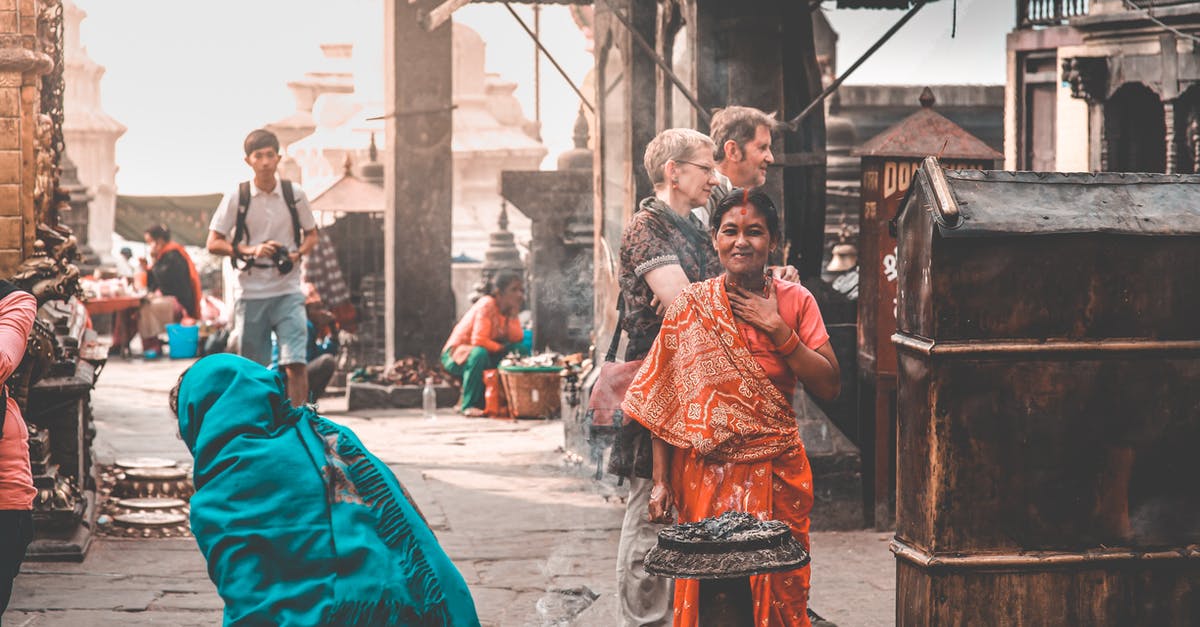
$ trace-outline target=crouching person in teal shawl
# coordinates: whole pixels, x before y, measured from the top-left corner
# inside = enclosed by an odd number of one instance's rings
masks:
[[[473,600],[459,571],[453,565],[391,471],[365,448],[350,430],[318,416],[309,407],[291,408],[279,378],[262,366],[237,356],[220,353],[200,360],[184,374],[172,396],[172,408],[178,416],[181,437],[194,456],[195,495],[191,498],[191,528],[208,564],[208,572],[225,603],[224,625],[252,626],[385,625],[422,626],[479,626]]]

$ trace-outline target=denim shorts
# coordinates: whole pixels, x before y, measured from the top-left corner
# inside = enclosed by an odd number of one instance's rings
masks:
[[[291,293],[278,296],[251,300],[239,300],[235,309],[235,324],[240,334],[240,355],[265,366],[270,365],[272,358],[272,331],[276,337],[279,347],[279,365],[286,365],[306,362],[307,324],[304,295],[300,293]]]

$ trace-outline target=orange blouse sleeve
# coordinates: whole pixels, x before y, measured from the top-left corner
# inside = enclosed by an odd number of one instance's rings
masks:
[[[470,345],[483,347],[490,353],[495,353],[500,351],[505,347],[497,341],[496,321],[502,317],[494,301],[488,297],[484,297],[488,299],[476,314],[472,327]]]
[[[803,343],[812,350],[816,350],[829,341],[830,337],[824,324],[821,312],[814,296],[805,288],[796,286],[801,288],[794,291],[796,298],[790,307],[794,310],[793,319],[788,321]]]

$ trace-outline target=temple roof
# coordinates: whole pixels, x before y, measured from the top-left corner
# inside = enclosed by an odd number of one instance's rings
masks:
[[[932,93],[926,88],[921,100],[921,109],[867,141],[851,154],[866,157],[900,157],[921,158],[933,156],[949,160],[1000,160],[1003,156],[982,141],[934,110]]]
[[[310,206],[313,211],[358,213],[369,212],[384,212],[386,208],[385,192],[382,187],[362,180],[352,175],[345,174],[328,187],[310,198]]]

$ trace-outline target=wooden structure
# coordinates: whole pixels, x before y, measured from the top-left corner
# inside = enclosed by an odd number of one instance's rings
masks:
[[[597,150],[595,166],[595,338],[610,338],[616,321],[617,261],[622,230],[640,200],[652,192],[642,161],[644,148],[657,133],[670,127],[691,127],[707,133],[709,110],[736,103],[779,113],[780,119],[790,119],[806,107],[822,91],[814,44],[811,3],[782,0],[745,0],[734,3],[723,0],[596,0],[595,11]],[[786,261],[799,268],[803,279],[819,277],[824,240],[825,182],[825,134],[823,110],[817,110],[797,128],[776,135],[773,148],[776,160],[766,186],[783,211]],[[699,111],[671,79],[672,74],[696,98],[703,111]],[[651,46],[658,60],[646,51]]]
[[[321,294],[325,306],[333,311],[342,327],[354,332],[356,336],[353,342],[343,345],[334,382],[343,381],[347,373],[359,367],[386,363],[386,296],[383,289],[384,257],[385,194],[382,183],[382,164],[372,160],[362,166],[355,175],[348,161],[342,177],[325,189],[310,197],[310,205],[321,231],[319,246],[331,246],[336,252],[337,267],[348,291],[344,293]],[[335,302],[336,297],[347,295],[349,301]]]
[[[931,155],[941,155],[947,168],[994,168],[1001,155],[934,110],[935,97],[927,87],[920,97],[921,109],[864,143],[854,154],[862,158],[859,251],[858,347],[859,399],[859,444],[864,460],[864,505],[869,519],[878,529],[890,529],[895,506],[895,399],[897,360],[891,337],[896,328],[895,304],[897,295],[896,240],[888,225],[897,212],[922,159]]]
[[[1200,214],[1196,210],[1200,176],[950,171],[928,158],[916,175],[898,218],[899,471],[896,539],[898,625],[1195,625],[1200,617],[1200,463],[1193,450],[1200,439],[1200,287]]]
[[[1193,43],[1200,26],[1200,4],[1191,0],[1088,0],[1017,0],[1017,28],[1007,37],[1008,73],[1006,92],[1006,168],[1028,170],[1154,172],[1163,173],[1200,173],[1200,48]]]
[[[442,3],[438,0],[388,0],[384,1],[386,142],[391,158],[385,169],[385,260],[387,364],[403,356],[422,355],[435,360],[456,319],[451,282],[452,159],[451,144],[452,116],[452,85],[451,24],[447,22],[430,31],[421,26],[421,17]]]
[[[389,149],[385,173],[387,203],[385,235],[386,340],[388,363],[399,357],[421,355],[435,360],[456,319],[451,267],[454,163],[451,142],[454,105],[453,101],[452,14],[469,0],[384,0],[384,12],[386,145]],[[590,0],[512,0],[517,3],[591,4]]]

